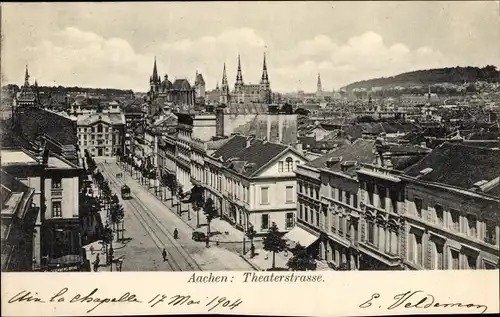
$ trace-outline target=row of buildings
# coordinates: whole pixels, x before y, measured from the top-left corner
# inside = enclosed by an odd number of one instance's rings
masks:
[[[222,217],[243,231],[252,226],[258,234],[264,234],[272,222],[276,223],[287,239],[307,247],[315,258],[335,268],[347,268],[352,270],[381,269],[485,269],[497,267],[499,247],[499,179],[498,148],[488,148],[460,143],[445,142],[433,149],[421,145],[395,144],[371,137],[362,137],[352,142],[348,142],[329,153],[312,155],[298,146],[285,145],[248,135],[235,134],[206,142],[193,137],[194,115],[176,113],[171,118],[170,129],[161,131],[150,126],[144,129],[126,151],[140,163],[148,156],[157,169],[158,181],[167,174],[175,177],[186,193],[195,185],[204,187],[205,198],[212,198]]]
[[[40,107],[37,103],[36,90],[29,83],[29,75],[26,69],[25,82],[16,97],[11,116],[8,120],[2,122],[2,131],[0,157],[1,169],[1,201],[2,271],[34,271],[81,270],[85,263],[85,256],[81,246],[88,236],[81,226],[80,207],[80,191],[86,178],[84,162],[81,158],[77,142],[77,123],[68,117]]]

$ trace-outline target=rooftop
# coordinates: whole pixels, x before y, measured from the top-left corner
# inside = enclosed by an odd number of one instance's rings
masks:
[[[212,155],[215,159],[222,158],[226,167],[231,168],[243,175],[251,177],[255,176],[256,172],[268,163],[278,155],[288,149],[288,146],[282,144],[274,143],[252,138],[250,144],[247,148],[247,137],[237,135],[231,138],[215,152]]]
[[[117,125],[124,124],[126,123],[124,115],[121,113],[96,113],[92,114],[82,115],[78,116],[78,126],[85,126],[94,124],[100,121],[113,125]]]
[[[482,147],[471,146],[458,143],[453,143],[445,142],[436,148],[417,163],[403,171],[408,175],[426,181],[440,183],[465,189],[471,189],[478,181],[489,181],[500,175],[500,151],[497,149],[493,149]],[[421,172],[426,169],[426,173]]]
[[[23,164],[34,165],[38,164],[37,160],[32,156],[26,152],[20,149],[14,149],[10,150],[5,149],[1,150],[0,149],[1,164],[5,166],[10,165],[19,164]]]

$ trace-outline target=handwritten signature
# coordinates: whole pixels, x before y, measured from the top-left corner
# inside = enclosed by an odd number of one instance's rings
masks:
[[[409,308],[425,309],[433,307],[452,308],[452,307],[467,308],[471,308],[481,310],[481,314],[487,311],[488,307],[486,305],[469,303],[468,305],[460,302],[450,303],[439,303],[434,296],[430,294],[425,294],[425,292],[421,290],[417,290],[415,291],[408,291],[404,293],[398,294],[393,297],[394,302],[385,308],[388,310],[392,310],[398,307]],[[378,293],[373,293],[371,298],[359,305],[360,308],[367,308],[373,305],[377,306],[376,300],[382,296]],[[382,304],[377,307],[382,308]]]
[[[9,299],[7,303],[59,303],[63,302],[76,303],[92,303],[93,305],[86,313],[90,313],[103,304],[112,303],[143,303],[138,299],[137,295],[129,292],[126,292],[116,297],[97,296],[99,288],[94,288],[92,291],[85,295],[78,293],[73,296],[67,296],[68,288],[65,287],[52,296],[45,298],[41,297],[38,293],[25,290],[18,293]],[[178,295],[168,296],[164,294],[157,294],[146,303],[153,307],[163,302],[169,306],[181,306],[204,305],[209,312],[217,308],[221,308],[230,310],[234,309],[243,303],[241,298],[234,300],[219,296],[196,299],[189,295]]]

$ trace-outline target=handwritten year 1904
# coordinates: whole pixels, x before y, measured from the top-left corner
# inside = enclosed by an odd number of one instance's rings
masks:
[[[215,296],[217,297],[207,297],[202,300],[193,298],[189,295],[180,295],[168,296],[164,294],[156,294],[148,303],[152,307],[156,306],[156,305],[161,303],[165,303],[170,306],[184,306],[201,305],[205,305],[208,309],[208,311],[211,311],[218,307],[222,307],[227,309],[232,310],[242,304],[242,300],[239,298],[235,300],[231,300],[225,297]]]

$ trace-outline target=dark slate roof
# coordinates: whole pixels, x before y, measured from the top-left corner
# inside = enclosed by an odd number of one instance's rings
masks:
[[[232,137],[223,145],[216,151],[211,156],[217,159],[220,157],[225,161],[230,158],[235,156],[236,152],[237,153],[245,147],[247,138],[243,136],[237,135]]]
[[[336,150],[325,155],[310,162],[306,163],[306,165],[315,168],[326,168],[326,163],[332,158],[341,157],[343,160],[327,168],[334,171],[341,171],[341,166],[343,162],[350,161],[356,161],[358,165],[362,163],[367,163],[372,164],[376,157],[375,148],[376,150],[375,141],[371,140],[358,139],[352,144],[343,146]],[[346,173],[350,175],[355,175],[355,168],[346,171]]]
[[[187,79],[176,79],[172,85],[172,89],[175,90],[187,90],[191,89],[191,87]]]
[[[243,136],[233,136],[215,152],[211,156],[217,159],[221,156],[224,161],[223,165],[228,168],[232,169],[241,174],[250,177],[254,176],[257,171],[272,160],[278,155],[288,148],[286,145],[264,141],[259,139],[252,139],[250,147],[246,147],[247,138]]]
[[[414,177],[418,177],[422,180],[446,184],[452,186],[468,189],[472,188],[474,183],[483,180],[491,180],[500,175],[500,150],[478,147],[446,142],[436,148],[416,164],[405,170],[405,174]],[[431,172],[425,175],[421,175],[420,171],[427,168],[432,168]]]
[[[19,123],[25,136],[30,140],[35,140],[38,135],[45,133],[49,136],[63,145],[73,144],[77,144],[76,122],[67,117],[65,117],[56,113],[36,107],[25,108],[19,115]]]

